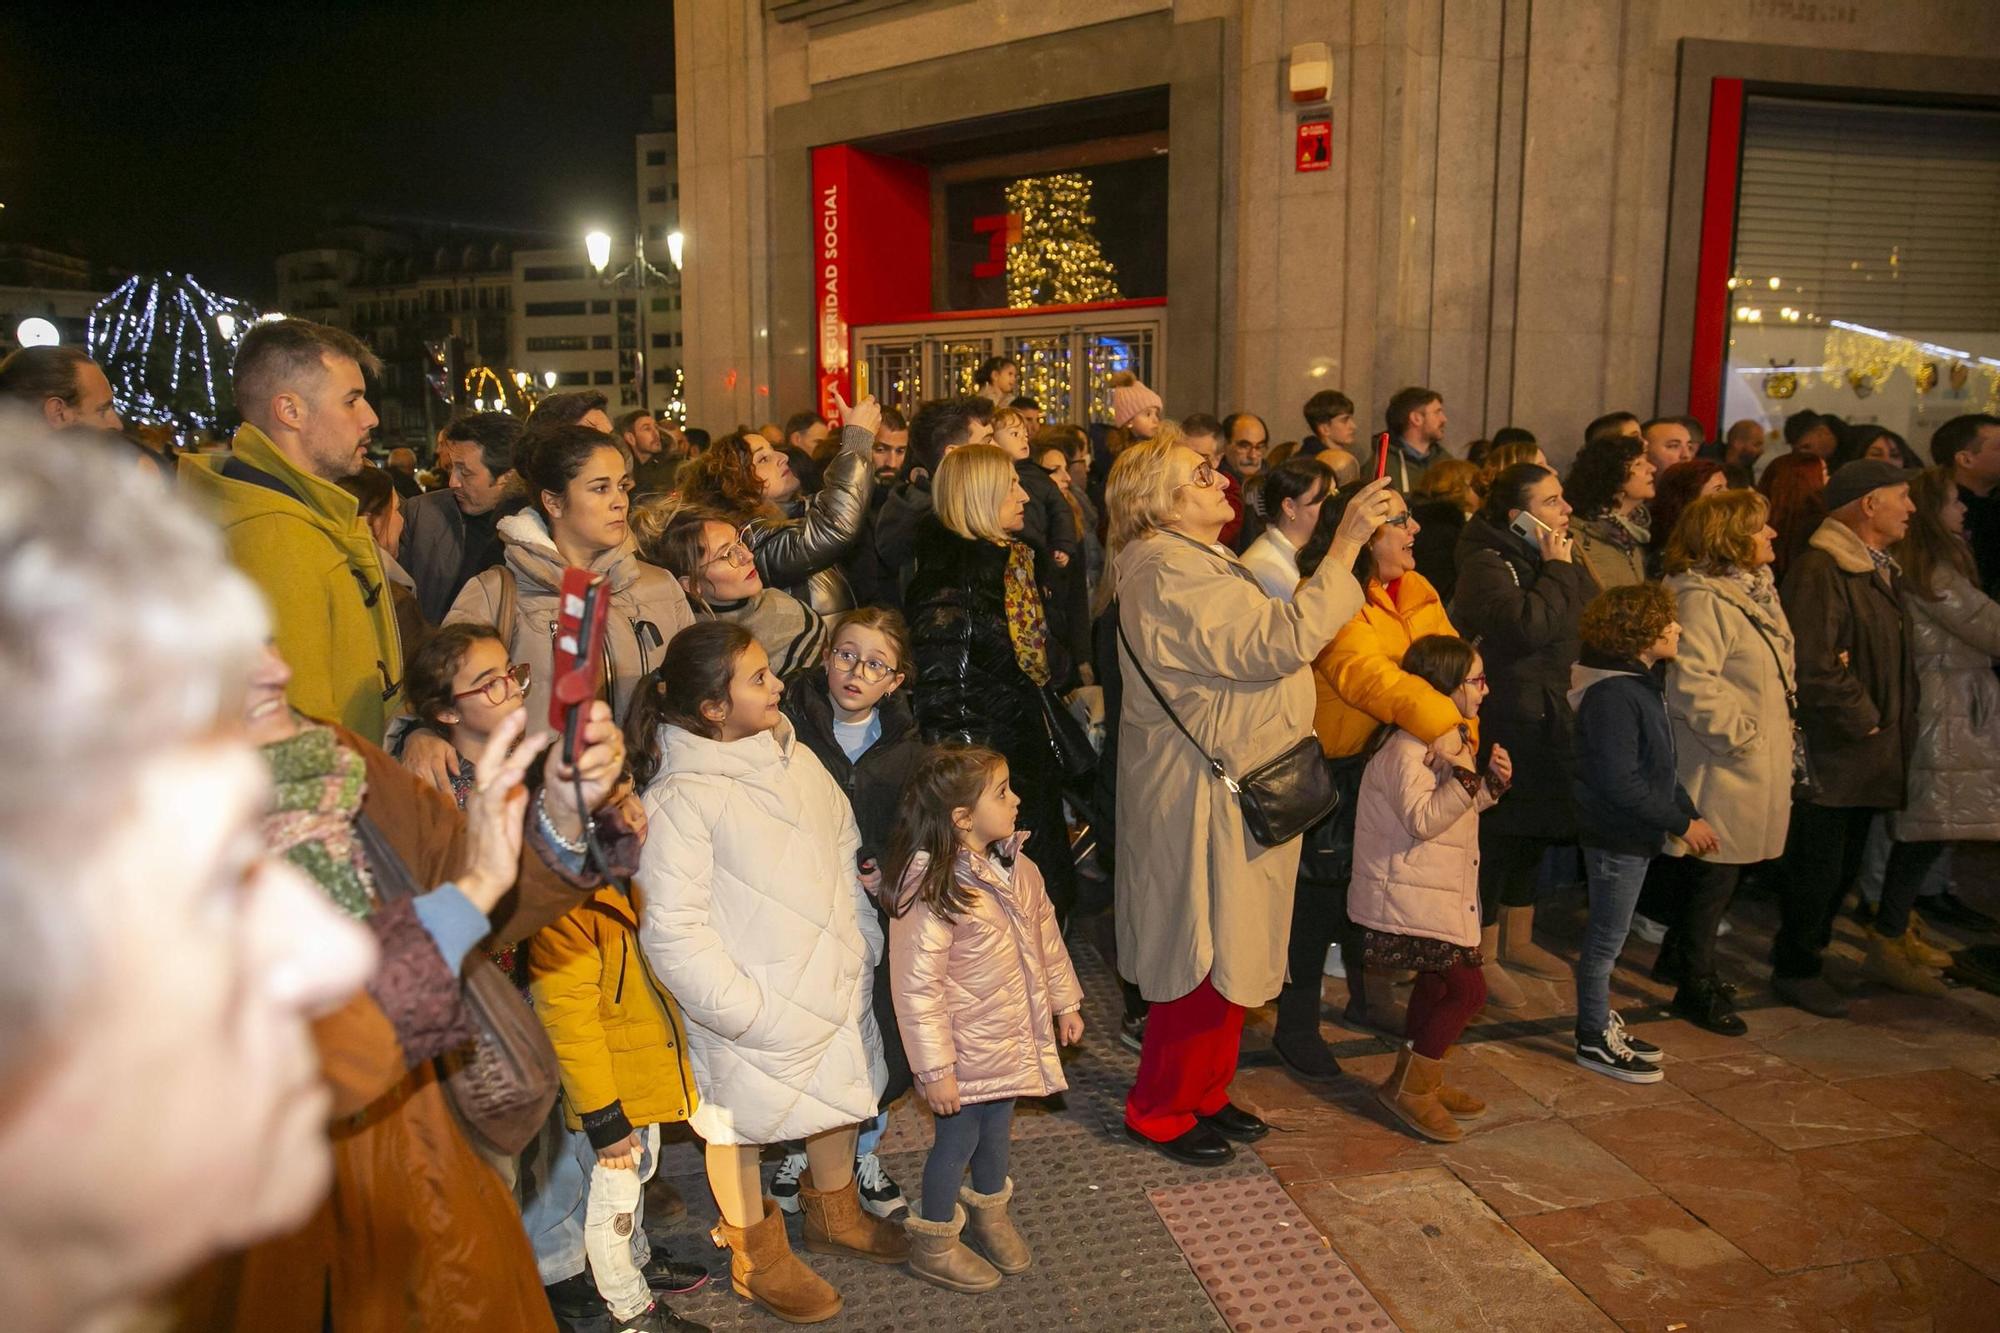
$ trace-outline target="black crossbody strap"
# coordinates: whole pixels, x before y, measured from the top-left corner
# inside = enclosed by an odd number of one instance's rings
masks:
[[[1140,661],[1124,630],[1121,617],[1118,627],[1119,638],[1128,659],[1160,706],[1181,733],[1199,753],[1214,775],[1224,783],[1233,794],[1239,791],[1238,784],[1232,779],[1219,761],[1211,756],[1181,721]]]
[[[1755,615],[1745,610],[1742,614],[1766,645],[1773,657],[1785,695],[1788,708],[1788,714],[1796,720],[1798,714],[1798,704],[1795,684],[1787,678],[1782,659],[1774,641]]]

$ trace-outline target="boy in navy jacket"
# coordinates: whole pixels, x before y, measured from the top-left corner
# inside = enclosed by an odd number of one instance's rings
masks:
[[[1681,840],[1695,856],[1716,851],[1719,842],[1677,779],[1674,741],[1663,691],[1664,663],[1675,657],[1681,629],[1673,594],[1655,583],[1609,589],[1586,606],[1579,623],[1583,657],[1573,668],[1569,699],[1575,715],[1573,796],[1589,885],[1589,924],[1575,970],[1578,1003],[1576,1060],[1581,1066],[1631,1083],[1659,1082],[1660,1048],[1631,1036],[1609,1004],[1609,978],[1626,939],[1647,868],[1669,838]]]

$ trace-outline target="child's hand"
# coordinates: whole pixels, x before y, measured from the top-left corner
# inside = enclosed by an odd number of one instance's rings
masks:
[[[636,1169],[639,1156],[642,1151],[638,1133],[634,1131],[622,1140],[597,1150],[597,1164],[611,1170]]]
[[[1442,761],[1447,767],[1466,758],[1467,745],[1458,727],[1454,726],[1437,737],[1429,748],[1429,756],[1434,760]]]
[[[1495,744],[1490,751],[1488,768],[1491,775],[1500,784],[1510,784],[1514,772],[1511,757],[1503,746]]]
[[[925,1101],[935,1115],[943,1116],[956,1114],[963,1108],[955,1073],[947,1072],[934,1081],[926,1082],[919,1080],[919,1086]]]
[[[1084,1030],[1084,1022],[1079,1010],[1057,1016],[1056,1027],[1059,1043],[1063,1045],[1075,1046],[1080,1043]]]
[[[1691,853],[1697,856],[1706,856],[1719,850],[1719,838],[1712,826],[1703,819],[1697,818],[1691,821],[1682,838],[1687,845]]]

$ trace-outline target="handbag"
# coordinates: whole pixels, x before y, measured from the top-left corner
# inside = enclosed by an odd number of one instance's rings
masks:
[[[479,1144],[497,1155],[511,1157],[525,1150],[545,1122],[561,1088],[556,1054],[542,1024],[516,987],[485,954],[475,948],[462,962],[460,986],[468,1016],[478,1035],[466,1048],[439,1059],[444,1091],[465,1126]],[[420,892],[404,862],[377,827],[364,815],[355,821],[379,891],[386,900],[417,896]]]
[[[1036,690],[1043,719],[1062,782],[1075,783],[1089,776],[1096,768],[1097,752],[1082,724],[1057,694],[1053,687],[1044,685]]]
[[[1746,612],[1745,617],[1771,652],[1782,684],[1791,725],[1792,753],[1791,761],[1792,793],[1795,802],[1810,802],[1817,791],[1811,763],[1810,749],[1804,729],[1800,723],[1798,701],[1795,685],[1785,672],[1782,657],[1771,637],[1755,617]]]
[[[1303,837],[1299,875],[1302,881],[1318,884],[1346,883],[1351,877],[1359,786],[1370,755],[1365,751],[1325,761],[1339,801],[1333,812],[1309,829]]]
[[[1334,812],[1340,798],[1316,737],[1310,733],[1277,757],[1238,778],[1232,778],[1220,761],[1209,754],[1180,720],[1137,657],[1120,622],[1118,633],[1127,658],[1164,712],[1203,759],[1213,775],[1237,798],[1250,834],[1261,846],[1276,847],[1295,838]]]

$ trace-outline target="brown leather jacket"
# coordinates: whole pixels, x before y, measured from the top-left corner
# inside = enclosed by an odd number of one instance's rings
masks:
[[[314,1025],[324,1073],[334,1092],[334,1183],[329,1197],[300,1230],[219,1260],[197,1273],[176,1296],[176,1328],[191,1333],[407,1333],[415,1330],[499,1329],[552,1333],[555,1327],[515,1202],[500,1178],[469,1144],[446,1098],[429,1050],[459,989],[413,914],[385,910],[372,919],[384,957],[381,973],[367,991]],[[363,810],[424,887],[451,880],[464,861],[465,823],[452,802],[405,770],[381,749],[339,728],[341,743],[363,756],[368,770]],[[568,884],[531,846],[524,846],[519,882],[492,914],[492,947],[519,942],[588,897],[594,887]],[[615,861],[636,861],[636,847],[628,836],[613,855]],[[384,979],[401,976],[395,994],[383,994]]]
[[[1019,852],[1028,834],[1017,833],[1002,846],[1013,861],[1010,872],[993,858],[958,852],[954,869],[960,883],[973,891],[973,905],[951,922],[918,901],[890,923],[891,984],[897,1018],[912,1071],[925,1082],[952,1071],[967,1104],[1025,1096],[1044,1096],[1066,1089],[1054,1031],[1055,1017],[1080,1009],[1083,995],[1036,865]],[[911,887],[929,859],[920,852],[903,879]]]

